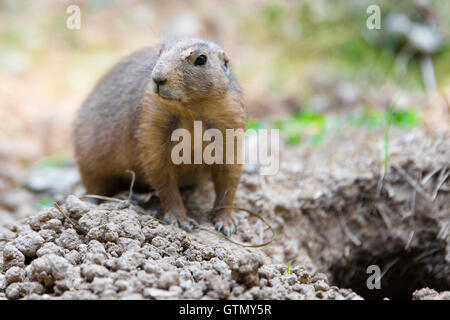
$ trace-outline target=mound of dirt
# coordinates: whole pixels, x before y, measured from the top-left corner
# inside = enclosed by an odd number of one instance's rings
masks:
[[[175,227],[161,224],[150,216],[139,214],[130,207],[126,201],[93,205],[70,195],[62,206],[73,225],[55,208],[46,208],[28,218],[26,223],[13,225],[1,235],[10,240],[3,248],[3,264],[2,287],[7,298],[14,299],[25,297],[32,299],[49,299],[53,298],[72,299],[140,299],[144,298],[159,299],[198,299],[202,298],[219,299],[300,299],[323,298],[348,299],[359,298],[355,293],[329,286],[326,274],[313,275],[300,266],[294,267],[287,275],[286,266],[272,264],[264,254],[228,244],[218,237],[187,233]]]
[[[20,222],[7,222],[0,231],[0,297],[11,299],[227,299],[359,299],[363,298],[448,299],[450,286],[450,203],[448,171],[450,155],[449,135],[433,136],[421,129],[407,134],[401,134],[389,144],[390,155],[389,170],[384,174],[374,137],[338,137],[319,151],[306,147],[285,151],[279,174],[263,178],[251,172],[244,173],[235,204],[259,213],[274,229],[277,238],[270,244],[261,248],[245,248],[232,243],[213,233],[202,230],[187,233],[175,227],[162,224],[154,218],[163,212],[158,201],[152,201],[145,209],[149,215],[143,215],[126,201],[92,204],[71,195],[60,205],[67,218],[55,208],[48,207]],[[212,229],[209,212],[214,200],[213,185],[209,182],[184,193],[189,214],[205,228]],[[234,240],[251,244],[264,243],[272,234],[261,221],[243,212],[236,212],[238,227]],[[367,289],[367,268],[371,265],[379,266],[381,273],[381,289]]]

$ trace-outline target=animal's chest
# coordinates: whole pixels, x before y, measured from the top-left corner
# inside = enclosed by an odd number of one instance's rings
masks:
[[[191,162],[185,161],[185,164],[208,164],[208,161],[204,162],[203,159],[204,152],[210,152],[213,144],[216,149],[222,146],[225,143],[226,129],[210,119],[205,120],[200,117],[197,118],[180,118],[170,136],[171,153],[179,152],[181,148],[183,152],[189,153]],[[187,161],[188,155],[184,154]]]
[[[216,143],[216,145],[221,145],[220,137],[216,137],[220,140],[215,141],[215,138],[210,136],[210,130],[213,129],[217,133],[221,130],[214,128],[214,124],[210,121],[206,121],[200,118],[183,118],[178,120],[177,126],[175,126],[170,136],[170,161],[176,172],[180,186],[196,184],[201,182],[210,177],[211,163],[208,158],[208,146],[212,143]]]

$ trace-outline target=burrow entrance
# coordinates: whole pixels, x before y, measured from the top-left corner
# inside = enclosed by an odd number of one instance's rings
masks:
[[[362,249],[354,250],[348,259],[342,259],[338,261],[332,266],[330,270],[332,274],[334,284],[343,288],[350,288],[364,298],[372,300],[377,300],[386,298],[398,300],[411,300],[414,291],[419,289],[428,287],[439,291],[450,290],[450,266],[445,260],[446,247],[444,242],[436,240],[436,234],[433,241],[424,242],[415,247],[409,249],[401,248],[397,250],[387,250],[383,252],[379,249],[373,255],[374,250]],[[369,289],[367,282],[368,278],[375,273],[367,270],[370,265],[379,266],[381,272],[380,289]],[[378,243],[378,248],[383,248],[383,243]]]

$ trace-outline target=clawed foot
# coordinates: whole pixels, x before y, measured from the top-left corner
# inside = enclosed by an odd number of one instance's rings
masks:
[[[228,237],[236,231],[236,227],[235,220],[232,213],[228,211],[220,211],[215,215],[214,222],[216,231],[220,231]]]
[[[199,227],[198,223],[194,220],[184,215],[170,213],[166,213],[163,219],[166,223],[174,225],[179,227],[186,231],[190,232],[194,229],[198,228]]]

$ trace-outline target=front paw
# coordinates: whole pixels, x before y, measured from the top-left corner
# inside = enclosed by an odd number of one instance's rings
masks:
[[[194,229],[199,227],[198,223],[194,220],[188,217],[184,214],[181,214],[173,212],[166,212],[163,219],[166,223],[174,225],[179,227],[186,231],[190,232]]]
[[[222,210],[217,212],[214,219],[215,229],[222,232],[224,234],[228,237],[236,231],[236,226],[235,219],[231,211],[228,211]]]

